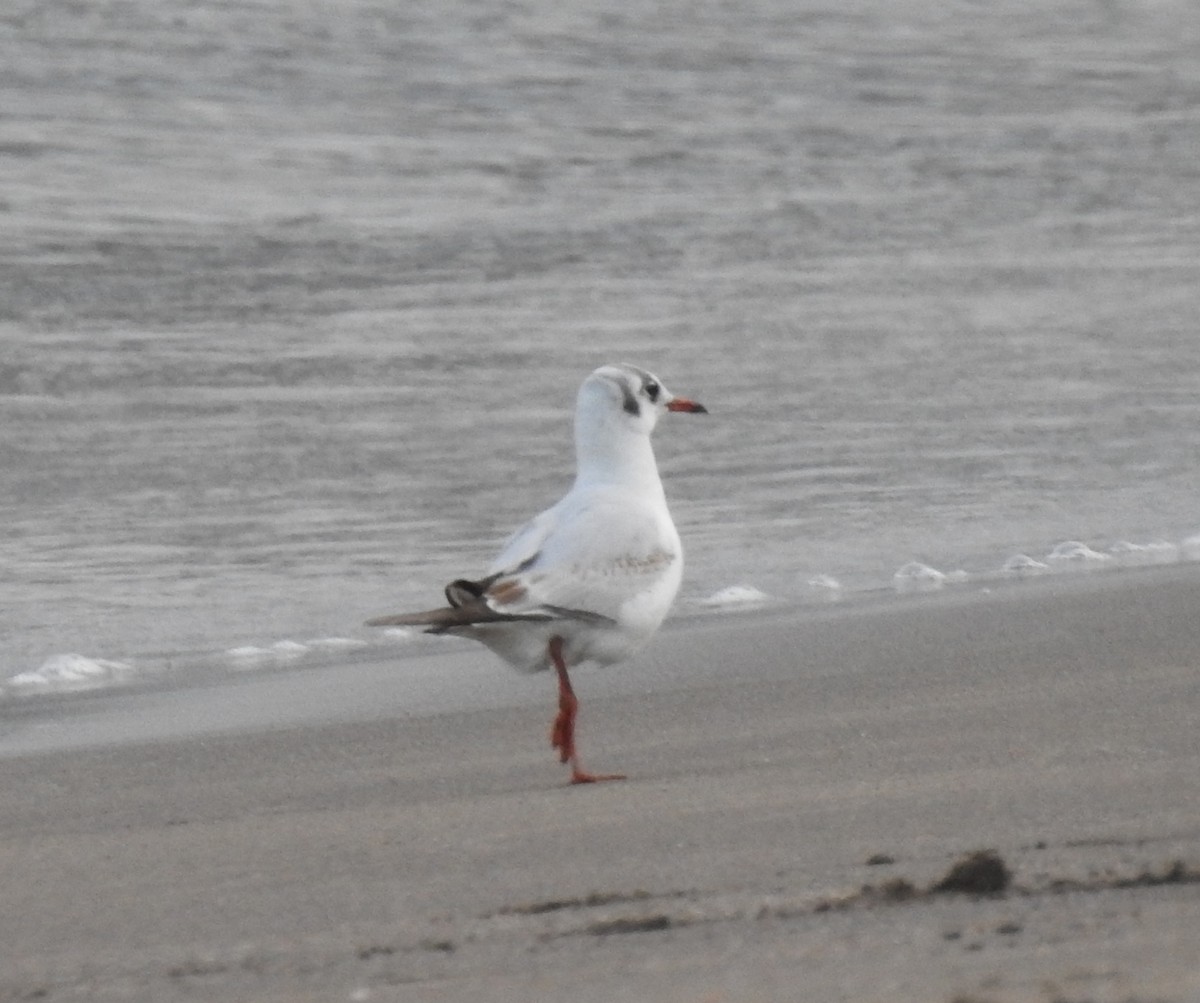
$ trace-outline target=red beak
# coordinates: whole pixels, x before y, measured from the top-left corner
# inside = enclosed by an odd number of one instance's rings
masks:
[[[706,408],[701,404],[686,398],[680,397],[673,397],[666,405],[667,410],[676,412],[695,413],[708,413]]]

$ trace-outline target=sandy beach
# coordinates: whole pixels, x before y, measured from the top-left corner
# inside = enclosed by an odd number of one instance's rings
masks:
[[[180,724],[170,739],[147,730],[140,740],[7,755],[0,785],[0,861],[6,901],[0,916],[0,999],[756,1001],[793,1000],[1194,1000],[1200,997],[1200,564],[1096,574],[787,614],[769,612],[673,625],[636,664],[580,673],[582,747],[590,766],[627,771],[627,782],[571,789],[545,743],[552,689],[548,677],[518,678],[479,651],[358,668],[372,692],[329,700],[337,670],[233,681],[210,692],[244,708],[240,722]],[[415,712],[405,701],[405,677],[472,666],[504,696],[468,712]],[[171,706],[168,693],[112,694],[82,702],[81,735],[97,721]],[[992,873],[960,890],[936,887],[966,854],[994,850]]]
[[[0,1001],[525,1001],[1008,1003],[1200,1003],[1200,539],[1197,520],[1200,8],[1175,0],[689,4],[584,3],[450,4],[51,0],[0,16],[0,59],[10,100],[0,123],[0,509],[6,589],[0,627]],[[620,359],[642,364],[711,408],[713,420],[670,429],[658,455],[688,558],[678,617],[637,660],[577,675],[583,762],[627,782],[571,789],[548,744],[554,680],[513,675],[484,650],[395,643],[360,626],[370,615],[424,607],[453,577],[482,573],[500,540],[571,483],[570,411],[583,374]],[[892,594],[893,574],[914,560],[971,582],[919,597]],[[717,614],[711,598],[750,584],[778,608]],[[982,585],[1018,554],[1042,559],[1038,580]],[[1053,567],[1161,561],[1169,567],[1049,574]],[[825,605],[807,583],[833,580],[846,601]],[[1089,544],[1076,564],[1050,556],[1070,540]]]

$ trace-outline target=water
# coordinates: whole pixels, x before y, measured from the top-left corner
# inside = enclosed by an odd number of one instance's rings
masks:
[[[557,498],[572,477],[570,413],[579,379],[602,361],[635,361],[710,408],[709,417],[670,416],[655,441],[688,561],[680,612],[718,611],[749,596],[790,605],[896,587],[893,575],[915,561],[955,580],[987,578],[1020,552],[1044,565],[1056,544],[1073,539],[1118,563],[1197,557],[1200,175],[1199,14],[1186,3],[799,3],[402,5],[148,0],[86,5],[50,0],[0,17],[0,77],[11,100],[0,127],[0,506],[4,526],[0,696],[119,683],[158,672],[220,667],[232,672],[406,644],[359,627],[365,616],[429,603],[449,578],[481,571],[509,529]]]

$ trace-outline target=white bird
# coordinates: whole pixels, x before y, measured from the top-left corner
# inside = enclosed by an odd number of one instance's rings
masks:
[[[580,767],[573,736],[578,705],[567,670],[589,661],[604,665],[625,659],[647,643],[663,621],[677,593],[682,578],[683,558],[679,536],[669,512],[649,436],[664,411],[706,413],[702,404],[670,394],[656,376],[632,365],[604,365],[586,377],[579,391],[575,417],[576,477],[570,492],[514,533],[482,579],[457,579],[444,588],[448,606],[422,612],[378,617],[367,622],[369,626],[424,625],[430,633],[464,636],[481,642],[519,671],[556,670],[560,705],[551,733],[551,744],[570,767],[572,784],[624,778],[620,774],[590,774]]]

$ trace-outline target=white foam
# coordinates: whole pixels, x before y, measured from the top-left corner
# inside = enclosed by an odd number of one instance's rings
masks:
[[[228,649],[224,654],[238,668],[248,669],[260,667],[267,664],[275,664],[293,661],[302,657],[310,650],[308,645],[289,640],[281,640],[268,647],[244,646]]]
[[[262,648],[254,646],[241,646],[229,649],[224,653],[227,658],[237,661],[246,660],[252,660],[262,658],[269,656],[269,649]]]
[[[285,665],[303,659],[307,656],[335,653],[345,653],[364,649],[370,646],[366,640],[345,637],[332,636],[312,639],[302,643],[287,639],[278,641],[268,646],[247,645],[227,649],[223,655],[236,669],[248,670]]]
[[[836,578],[827,574],[822,574],[806,580],[806,586],[810,594],[826,601],[835,602],[843,598],[843,586]]]
[[[329,651],[347,651],[358,650],[368,647],[368,642],[360,639],[341,637],[310,639],[306,644],[310,648]]]
[[[1058,544],[1052,550],[1046,559],[1049,565],[1062,569],[1095,567],[1113,561],[1112,556],[1095,550],[1083,542],[1075,540],[1069,540]]]
[[[381,637],[386,641],[401,643],[410,641],[417,636],[417,632],[410,628],[404,627],[388,627],[382,631]]]
[[[1003,574],[1021,577],[1030,576],[1048,573],[1051,569],[1048,564],[1037,560],[1023,553],[1019,553],[1008,558],[1000,568]]]
[[[903,594],[935,591],[944,587],[950,579],[946,574],[920,562],[914,561],[906,563],[893,574],[892,583],[895,590]]]
[[[125,682],[134,671],[133,666],[123,662],[94,658],[74,653],[55,654],[46,659],[38,669],[18,674],[8,679],[3,688],[24,692],[73,692],[101,688]]]
[[[1183,558],[1190,561],[1200,561],[1200,533],[1184,539],[1180,545],[1180,548]]]
[[[770,596],[766,593],[752,585],[738,584],[721,589],[701,601],[702,605],[713,607],[745,606],[762,604],[770,601]]]
[[[1109,548],[1110,555],[1120,564],[1124,566],[1159,565],[1176,563],[1180,556],[1180,547],[1165,540],[1156,540],[1145,544],[1140,544],[1128,541],[1118,541]]]

